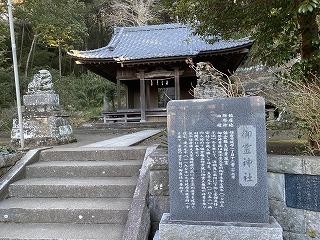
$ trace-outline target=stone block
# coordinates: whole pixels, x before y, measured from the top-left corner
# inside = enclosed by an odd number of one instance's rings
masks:
[[[168,196],[169,194],[169,180],[168,171],[166,170],[152,170],[154,171],[150,171],[150,178],[149,191],[150,195],[155,196]]]
[[[169,212],[170,210],[169,196],[150,196],[149,199],[149,205],[151,217],[151,221],[154,222],[160,222],[160,221],[162,217],[163,213]]]
[[[320,166],[319,161],[320,163],[320,157],[318,156],[305,156],[303,157],[304,163],[304,172],[305,174],[314,175],[320,175]]]
[[[47,105],[30,105],[26,107],[24,105],[24,115],[30,116],[37,115],[41,116],[50,115],[55,115],[61,112],[65,113],[64,114],[69,116],[70,115],[65,112],[64,112],[61,105],[51,105],[45,104]]]
[[[305,233],[306,229],[305,224],[304,210],[299,209],[287,208],[286,214],[286,218],[287,222],[288,230],[293,232],[296,233]]]
[[[59,96],[58,94],[50,93],[40,93],[38,94],[32,94],[24,95],[23,98],[23,103],[26,107],[31,105],[59,105]]]
[[[304,233],[306,232],[305,223],[304,210],[298,209],[288,208],[284,202],[273,200],[269,200],[270,211],[270,215],[272,215],[279,223],[282,227],[284,231],[289,231],[297,233]]]
[[[306,209],[305,213],[306,227],[307,232],[306,233],[312,238],[316,238],[320,239],[320,212],[308,211]]]
[[[157,232],[154,234],[153,240],[159,240],[159,231],[155,231]]]
[[[42,117],[23,118],[25,144],[28,146],[46,146],[58,144],[63,144],[72,142],[76,141],[71,126],[70,126],[67,118],[51,116],[40,116]],[[18,145],[20,140],[20,130],[19,126],[18,119],[13,119],[13,125],[11,135],[11,140],[12,144]]]
[[[184,222],[180,221],[170,221],[170,214],[164,214],[159,227],[159,239],[162,240],[230,240],[250,240],[254,239],[273,240],[282,240],[282,228],[276,221],[273,217],[270,217],[270,222],[268,223],[252,224],[254,223],[227,223],[217,222],[209,224],[209,223]]]
[[[0,167],[8,167],[13,166],[16,162],[22,158],[23,154],[24,153],[19,152],[15,153],[6,155],[0,155]]]
[[[301,234],[289,232],[284,232],[284,240],[309,240],[313,239],[311,238],[307,235],[305,234]]]
[[[148,168],[151,170],[167,170],[168,168],[168,156],[167,152],[163,149],[156,149],[148,158]]]
[[[276,173],[272,173],[268,172],[268,195],[269,199],[285,202],[285,183],[284,174]]]
[[[295,156],[277,155],[267,155],[267,164],[268,172],[283,173],[303,174],[303,159],[304,158]]]

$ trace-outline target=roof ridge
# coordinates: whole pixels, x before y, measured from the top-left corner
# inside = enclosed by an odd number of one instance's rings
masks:
[[[171,29],[180,28],[189,28],[189,26],[184,24],[178,23],[172,23],[168,24],[161,24],[153,25],[137,26],[119,27],[115,27],[114,29],[114,33],[118,34],[118,31],[126,31],[135,32],[142,31],[161,30]]]

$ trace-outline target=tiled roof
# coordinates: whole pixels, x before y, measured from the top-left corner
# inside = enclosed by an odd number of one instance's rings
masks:
[[[192,31],[188,25],[176,24],[165,24],[161,25],[154,25],[139,27],[115,27],[112,39],[106,47],[87,51],[80,51],[74,50],[69,53],[72,56],[77,59],[109,59],[122,58],[128,60],[132,60],[158,58],[170,57],[189,56],[194,56],[202,52],[227,50],[247,45],[251,45],[254,42],[248,38],[237,40],[219,40],[211,44],[208,43],[203,40],[197,35],[192,34]]]

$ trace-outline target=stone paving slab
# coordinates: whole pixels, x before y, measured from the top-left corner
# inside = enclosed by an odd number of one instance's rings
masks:
[[[148,138],[157,134],[161,132],[161,130],[145,130],[137,132],[130,134],[129,134],[114,138],[103,141],[97,142],[95,143],[82,146],[83,147],[87,148],[89,147],[93,148],[110,147],[126,147],[131,146]]]
[[[53,177],[55,178],[59,177],[63,178],[84,177],[123,177],[138,176],[142,164],[142,160],[114,160],[112,161],[45,161],[39,162],[33,165],[27,166],[26,176],[29,178],[49,178]]]
[[[13,223],[0,223],[0,229],[1,239],[22,239],[26,240],[35,239],[49,239],[91,239],[100,240],[111,239],[115,240],[117,239],[121,239],[123,233],[124,225],[114,224],[60,224],[52,223],[54,224],[32,223],[21,224]]]
[[[11,198],[3,201],[0,205],[0,222],[41,223],[69,223],[98,224],[126,224],[128,214],[132,200],[131,198]]]
[[[99,148],[95,147],[86,147],[80,148],[82,147],[72,148],[54,148],[42,151],[40,157],[40,161],[100,161],[123,160],[135,160],[144,158],[147,147],[145,146],[134,146],[130,147],[103,147]]]
[[[38,178],[24,179],[11,184],[9,190],[11,196],[21,198],[26,197],[35,197],[40,198],[45,197],[78,198],[76,197],[85,198],[89,197],[92,198],[106,198],[110,197],[131,198],[134,193],[137,181],[137,177],[117,177],[95,178],[88,178]]]

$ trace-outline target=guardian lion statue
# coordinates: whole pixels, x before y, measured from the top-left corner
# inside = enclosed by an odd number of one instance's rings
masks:
[[[46,93],[54,93],[53,86],[51,73],[47,70],[39,70],[39,72],[38,73],[34,75],[33,79],[28,85],[28,90],[27,94]]]

